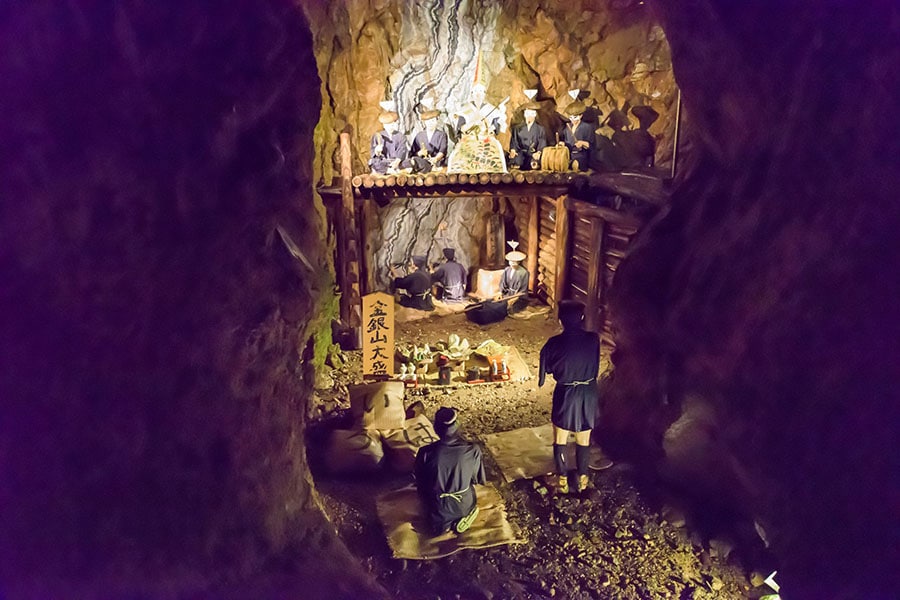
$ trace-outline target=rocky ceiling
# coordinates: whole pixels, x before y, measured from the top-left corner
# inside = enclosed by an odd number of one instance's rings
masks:
[[[665,163],[671,156],[677,94],[665,35],[645,3],[637,0],[505,1],[470,0],[409,2],[405,0],[341,0],[327,3],[314,0],[300,0],[310,19],[324,100],[316,144],[325,183],[331,183],[338,133],[349,125],[353,133],[355,172],[365,170],[370,136],[380,128],[377,118],[382,100],[394,100],[407,133],[419,126],[414,114],[424,98],[448,113],[465,101],[476,79],[487,87],[487,100],[496,104],[509,97],[510,118],[516,107],[527,101],[522,90],[535,87],[547,118],[571,102],[567,91],[580,88],[586,103],[609,115],[609,110],[644,104],[653,106],[662,115],[650,130],[658,139],[658,163]]]

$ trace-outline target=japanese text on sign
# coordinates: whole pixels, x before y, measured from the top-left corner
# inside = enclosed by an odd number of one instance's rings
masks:
[[[383,292],[376,292],[363,297],[362,323],[363,361],[363,376],[393,376],[394,372],[394,302],[393,297]]]

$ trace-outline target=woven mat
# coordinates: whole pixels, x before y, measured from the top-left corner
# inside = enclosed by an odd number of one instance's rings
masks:
[[[435,308],[433,311],[425,311],[413,308],[402,306],[398,303],[395,303],[395,323],[410,322],[437,316],[446,316],[463,312],[466,306],[471,303],[468,300],[463,302],[453,303],[448,303],[438,300],[432,300]]]
[[[387,541],[395,558],[425,560],[441,558],[465,549],[477,549],[524,542],[518,530],[508,520],[503,502],[496,488],[490,485],[475,485],[479,513],[470,529],[461,534],[450,532],[435,537],[429,533],[416,490],[411,486],[383,494],[376,499],[377,513],[387,537]]]
[[[505,479],[509,482],[521,479],[528,479],[544,476],[555,472],[555,465],[553,457],[553,431],[551,423],[540,427],[524,428],[493,434],[482,435],[482,438],[495,459]],[[597,470],[611,466],[611,462],[605,457],[599,447],[591,445],[591,468]],[[569,439],[568,454],[569,463],[573,468],[576,464],[575,456],[574,433]]]
[[[550,312],[550,307],[545,305],[529,305],[522,310],[516,313],[510,314],[509,318],[520,320],[527,320],[537,316],[547,316]]]

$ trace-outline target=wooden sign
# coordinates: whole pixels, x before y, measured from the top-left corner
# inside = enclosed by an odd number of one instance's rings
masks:
[[[376,292],[364,296],[362,300],[362,334],[363,356],[363,376],[382,377],[394,377],[394,297],[383,292]]]

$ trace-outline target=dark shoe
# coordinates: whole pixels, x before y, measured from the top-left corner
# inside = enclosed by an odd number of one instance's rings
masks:
[[[479,513],[479,509],[477,504],[468,515],[460,519],[455,525],[455,531],[458,533],[462,533],[469,529],[477,517]]]

